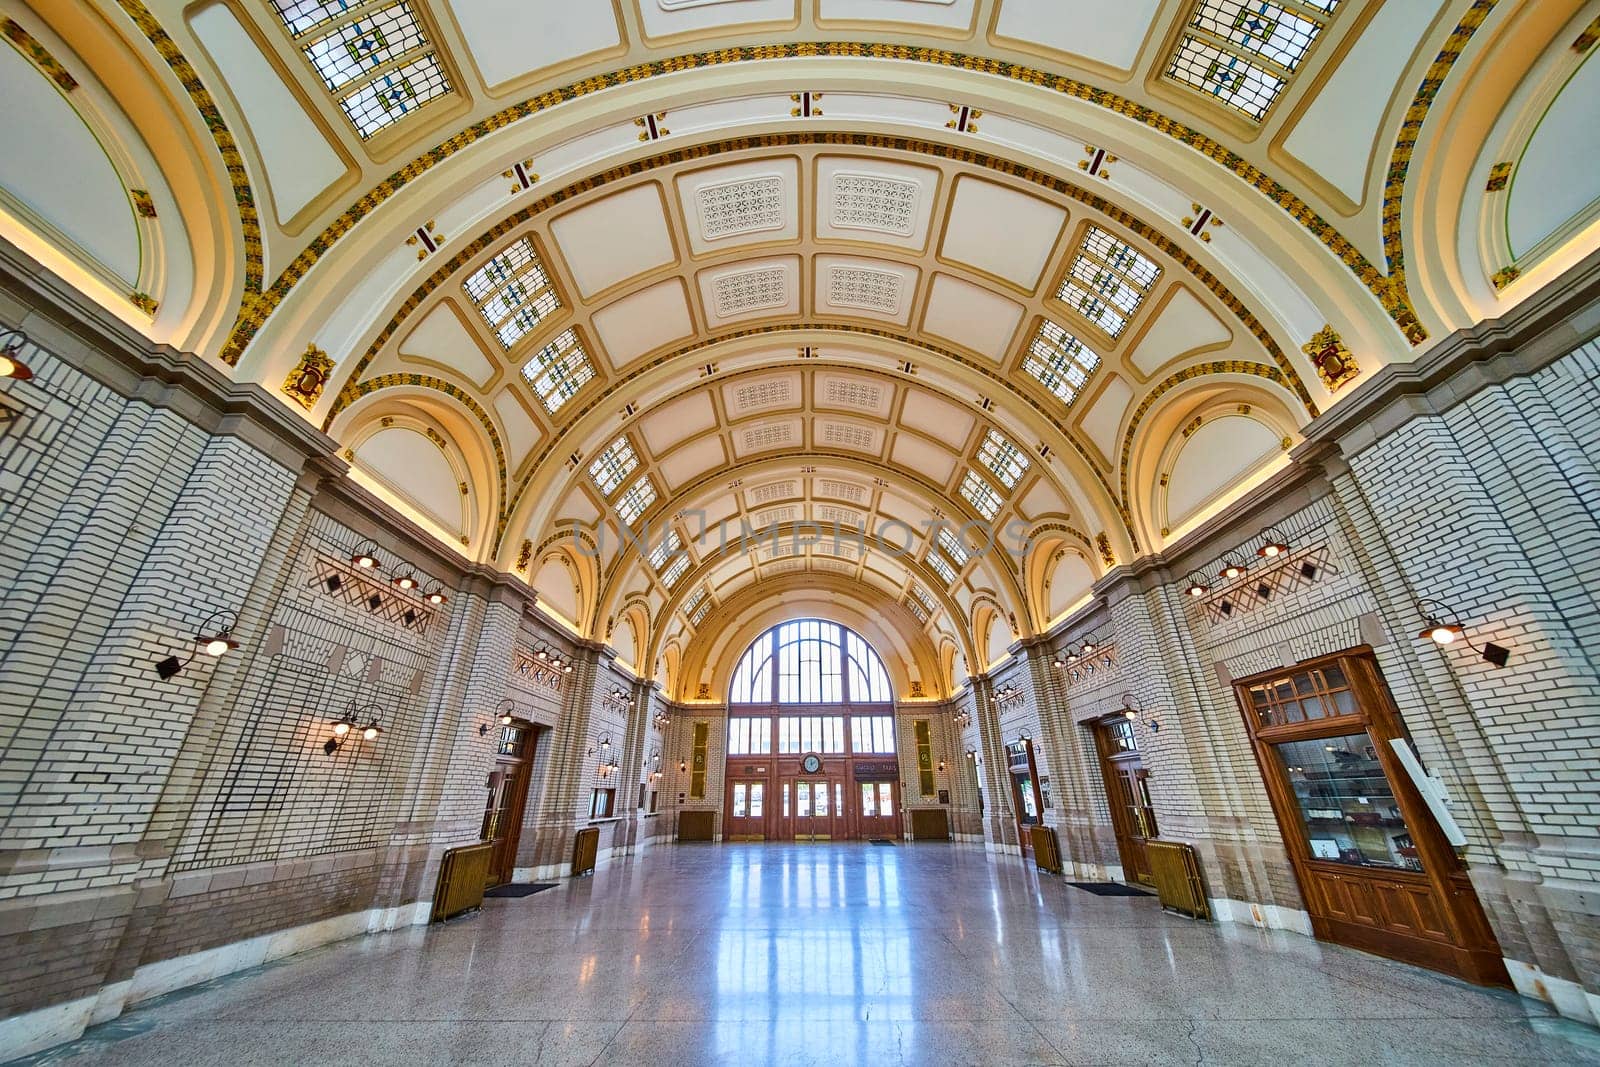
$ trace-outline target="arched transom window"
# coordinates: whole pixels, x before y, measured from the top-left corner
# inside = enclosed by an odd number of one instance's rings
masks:
[[[888,675],[880,657],[858,634],[836,623],[812,619],[782,623],[763,634],[750,646],[733,673],[729,703],[744,704],[840,704],[891,703],[892,695]]]

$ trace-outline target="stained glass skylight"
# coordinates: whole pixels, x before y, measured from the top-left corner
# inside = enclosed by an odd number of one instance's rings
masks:
[[[1030,462],[1017,446],[993,429],[988,429],[977,454],[980,461],[1006,489],[1013,489],[1030,466]]]
[[[1160,276],[1161,270],[1154,262],[1100,227],[1090,225],[1056,296],[1112,338],[1119,337]]]
[[[652,568],[659,571],[669,558],[681,550],[681,541],[676,530],[669,530],[666,535],[650,553],[649,558]]]
[[[678,556],[665,572],[661,576],[661,582],[670,590],[682,576],[691,562],[686,554]]]
[[[968,470],[960,487],[960,494],[987,520],[994,520],[1003,501],[998,492],[984,479],[974,471]]]
[[[1022,368],[1067,405],[1071,404],[1089,377],[1101,365],[1100,357],[1058,324],[1047,319],[1042,321],[1038,332],[1030,345]]]
[[[328,90],[364,139],[451,91],[450,81],[429,40],[424,27],[407,0],[391,3],[360,3],[353,0],[270,0],[284,24]]]
[[[573,331],[569,329],[537,351],[524,367],[522,372],[542,401],[547,411],[553,414],[595,376],[594,368]]]
[[[1197,0],[1164,75],[1169,79],[1206,94],[1257,121],[1262,120],[1330,18],[1341,0]]]
[[[656,492],[649,478],[645,476],[636,481],[625,490],[615,503],[617,514],[630,526],[635,523],[656,499]]]
[[[639,461],[627,437],[623,435],[605,449],[589,466],[589,473],[601,493],[608,498],[612,495],[625,478],[638,468]]]
[[[956,573],[947,561],[937,552],[929,552],[925,558],[927,563],[940,577],[948,585],[955,581]]]
[[[956,567],[965,566],[971,555],[956,533],[947,526],[938,531],[938,546]]]
[[[562,306],[530,239],[524,237],[492,258],[465,280],[464,291],[507,351],[551,313]]]

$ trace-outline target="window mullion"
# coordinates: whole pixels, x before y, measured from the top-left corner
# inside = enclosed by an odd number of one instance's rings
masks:
[[[364,1],[332,17],[316,23],[297,33],[290,32],[291,41],[302,47],[328,36],[339,29],[363,18],[368,17],[393,4],[395,0],[362,0]],[[287,22],[280,13],[279,19],[288,30]]]
[[[1184,34],[1207,43],[1285,82],[1289,80],[1293,72],[1263,54],[1246,48],[1226,38],[1201,27],[1191,26],[1185,28]]]

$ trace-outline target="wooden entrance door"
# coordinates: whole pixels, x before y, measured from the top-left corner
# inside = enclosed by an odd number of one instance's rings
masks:
[[[1369,649],[1360,649],[1237,681],[1235,687],[1259,764],[1317,936],[1485,984],[1509,984],[1499,947],[1465,872],[1389,742],[1405,736],[1400,716]]]
[[[1148,885],[1155,885],[1145,847],[1146,841],[1157,836],[1158,831],[1148,785],[1148,772],[1144,770],[1137,746],[1133,722],[1122,714],[1095,724],[1096,742],[1114,830],[1126,880]]]
[[[734,779],[729,781],[725,801],[725,818],[724,839],[729,840],[762,840],[766,838],[770,810],[767,781],[763,779]]]
[[[897,839],[900,835],[900,819],[897,782],[891,781],[858,781],[855,786],[856,824],[860,837],[867,839]]]
[[[843,778],[834,777],[799,777],[785,780],[780,786],[789,800],[782,820],[786,831],[782,836],[794,840],[838,840],[848,836],[848,821],[844,809],[845,795]]]
[[[1024,738],[1006,746],[1009,776],[1012,787],[1012,800],[1020,847],[1024,856],[1032,854],[1032,827],[1042,823],[1043,802],[1031,740]]]
[[[485,810],[480,838],[493,846],[485,886],[501,885],[512,880],[536,743],[534,727],[526,722],[502,726],[496,765],[489,775]]]

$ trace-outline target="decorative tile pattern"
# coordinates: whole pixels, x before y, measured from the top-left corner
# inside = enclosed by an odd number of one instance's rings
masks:
[[[789,423],[775,423],[744,430],[741,437],[744,451],[756,451],[794,444],[794,426]]]
[[[66,68],[59,63],[51,53],[19,24],[14,20],[8,17],[0,21],[0,31],[17,49],[50,78],[64,93],[76,90],[79,84]]]
[[[702,236],[709,241],[728,237],[782,229],[786,221],[782,177],[778,175],[763,175],[699,187],[695,194]]]
[[[836,228],[864,230],[904,237],[913,235],[921,187],[915,182],[877,174],[840,171],[833,175],[831,222]]]
[[[1514,162],[1507,161],[1497,163],[1491,168],[1486,185],[1486,191],[1493,192],[1505,190],[1508,186],[1515,166]]]
[[[852,502],[858,504],[865,504],[868,496],[868,491],[865,487],[846,482],[826,478],[817,480],[816,491],[818,495]]]
[[[824,402],[830,405],[858,408],[863,410],[876,411],[882,404],[884,391],[881,386],[868,382],[830,377],[825,379],[822,392]]]

